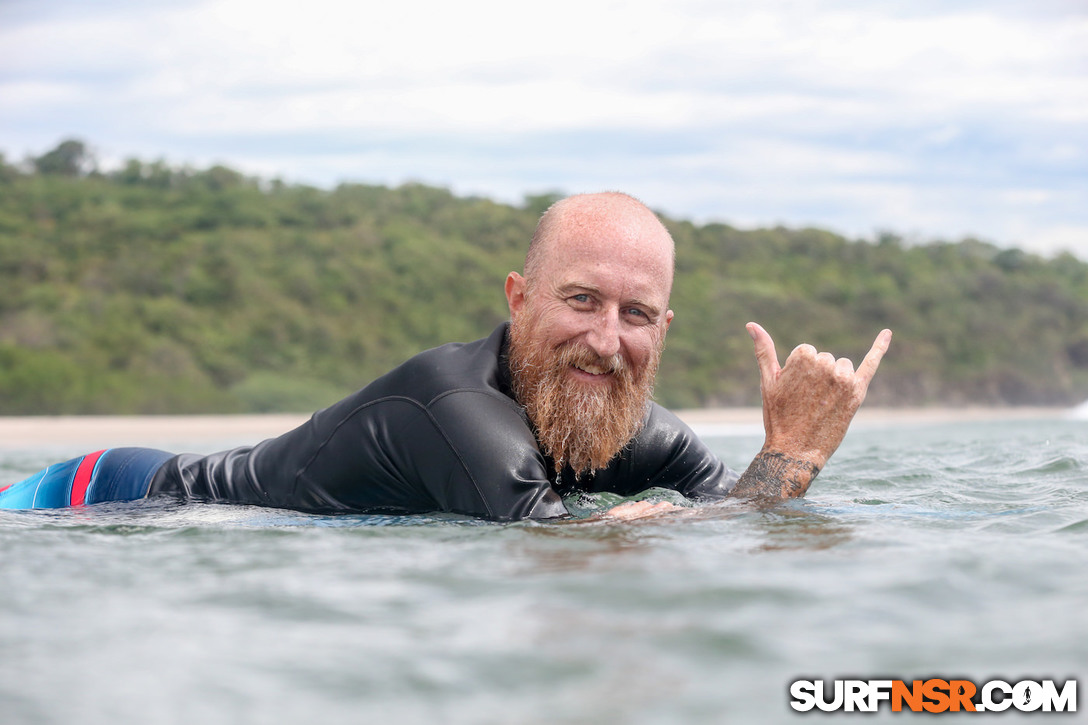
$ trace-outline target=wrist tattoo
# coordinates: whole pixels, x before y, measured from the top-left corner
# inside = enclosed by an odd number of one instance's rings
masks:
[[[791,458],[781,453],[761,451],[741,477],[732,491],[732,495],[747,498],[757,498],[780,499],[796,497],[803,495],[820,470],[819,466],[807,461]]]

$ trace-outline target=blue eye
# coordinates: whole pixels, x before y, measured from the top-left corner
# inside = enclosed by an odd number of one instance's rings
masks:
[[[626,314],[631,322],[631,324],[644,325],[651,324],[654,320],[651,318],[649,313],[640,308],[627,308]]]
[[[589,310],[593,304],[593,299],[590,294],[583,293],[575,294],[568,298],[568,303],[580,310]]]

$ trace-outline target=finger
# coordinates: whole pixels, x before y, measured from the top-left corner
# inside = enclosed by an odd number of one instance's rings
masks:
[[[865,386],[867,386],[875,374],[879,366],[882,359],[889,348],[892,337],[892,331],[885,328],[877,337],[872,347],[858,367],[856,378]]]
[[[754,322],[748,322],[746,328],[754,343],[755,355],[761,378],[761,385],[765,389],[776,380],[780,367],[773,339],[760,325]]]
[[[790,350],[790,354],[786,356],[786,364],[789,365],[791,357],[806,357],[809,359],[815,360],[819,355],[815,347],[806,343],[802,343]],[[825,355],[829,355],[829,353],[824,353]]]
[[[651,505],[648,501],[629,501],[618,505],[606,511],[604,515],[615,518],[624,519],[636,518],[644,514]]]
[[[836,372],[842,374],[854,374],[854,367],[852,361],[848,358],[843,357],[835,361],[835,368]]]

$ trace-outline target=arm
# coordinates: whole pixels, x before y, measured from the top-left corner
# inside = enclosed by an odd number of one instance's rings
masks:
[[[836,359],[828,353],[819,353],[810,345],[800,345],[792,351],[784,366],[780,366],[772,337],[757,323],[749,323],[746,328],[753,340],[760,373],[765,433],[765,442],[760,452],[740,478],[730,495],[745,498],[776,499],[802,496],[841,442],[853,417],[865,398],[869,384],[890,344],[892,332],[883,329],[855,373],[852,362],[845,358]]]
[[[607,469],[597,471],[591,479],[583,481],[581,487],[594,492],[610,492],[630,497],[653,488],[660,488],[675,491],[687,499],[696,501],[719,500],[725,498],[736,483],[740,474],[732,470],[676,415],[652,402],[642,429]],[[671,508],[670,504],[660,503],[652,507],[646,502],[626,502],[602,514],[609,518],[639,518],[647,514],[656,514]],[[568,480],[565,485],[572,486],[574,482]]]

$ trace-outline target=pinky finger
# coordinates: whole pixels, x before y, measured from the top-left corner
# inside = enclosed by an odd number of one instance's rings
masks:
[[[866,385],[870,382],[877,370],[881,361],[889,348],[892,337],[892,331],[888,329],[884,329],[877,337],[873,345],[859,366],[857,372],[857,377]]]

